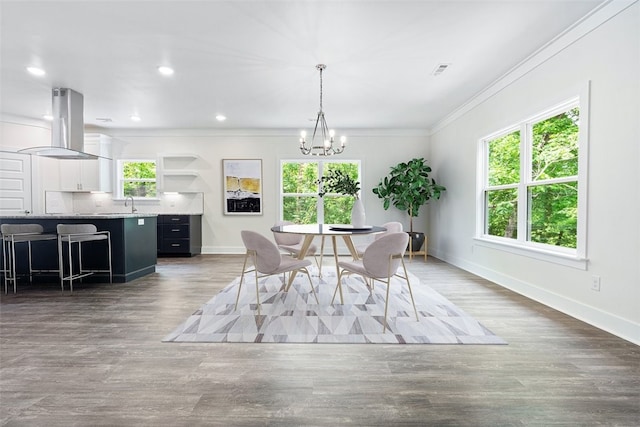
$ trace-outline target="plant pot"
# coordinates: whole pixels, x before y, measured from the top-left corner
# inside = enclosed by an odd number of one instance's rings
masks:
[[[424,233],[416,232],[407,232],[407,234],[409,234],[411,240],[407,248],[407,251],[411,250],[412,252],[416,252],[421,250],[425,240],[425,235]]]
[[[361,199],[357,198],[354,202],[352,209],[351,216],[351,226],[358,228],[364,227],[366,220],[364,206]]]

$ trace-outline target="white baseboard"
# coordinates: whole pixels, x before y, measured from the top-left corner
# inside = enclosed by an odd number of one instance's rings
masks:
[[[640,325],[628,320],[577,301],[535,286],[531,284],[467,260],[436,251],[431,250],[429,254],[448,263],[495,283],[503,287],[561,312],[640,346]]]
[[[244,246],[235,247],[213,246],[202,246],[201,251],[202,249],[202,254],[207,254],[211,255],[220,254],[245,254],[246,250]]]

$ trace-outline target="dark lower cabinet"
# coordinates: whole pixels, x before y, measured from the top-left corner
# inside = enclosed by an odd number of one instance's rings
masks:
[[[158,256],[193,256],[201,253],[202,239],[202,224],[201,215],[158,215],[157,230],[157,248]]]

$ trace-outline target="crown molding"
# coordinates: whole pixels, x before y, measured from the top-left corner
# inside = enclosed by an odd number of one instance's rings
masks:
[[[601,4],[593,10],[542,47],[519,63],[491,84],[458,108],[435,124],[429,130],[429,135],[436,133],[479,105],[495,95],[534,69],[544,63],[608,21],[634,4],[639,0],[610,0]]]
[[[140,129],[120,128],[114,128],[110,129],[102,128],[99,133],[107,134],[114,137],[154,137],[158,138],[169,137],[271,137],[286,138],[297,143],[299,136],[299,131],[295,129],[219,129],[212,128],[194,129],[169,129],[147,128]],[[390,137],[396,136],[401,137],[429,137],[429,129],[340,129],[349,138],[381,136]]]

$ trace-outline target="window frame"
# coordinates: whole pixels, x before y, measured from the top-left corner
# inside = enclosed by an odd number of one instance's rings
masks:
[[[580,90],[579,94],[542,111],[519,122],[478,139],[477,164],[476,236],[475,241],[480,245],[521,255],[572,267],[587,270],[587,221],[589,114],[589,84]],[[488,209],[485,196],[487,191],[513,187],[513,185],[488,186],[489,154],[488,146],[490,141],[520,130],[520,176],[517,185],[517,235],[515,239],[487,234]],[[576,182],[578,187],[577,206],[577,214],[576,249],[530,241],[529,224],[529,209],[528,190],[534,186],[549,185],[562,182]],[[580,109],[580,124],[578,138],[578,175],[535,181],[532,176],[532,128],[536,124],[576,107]]]
[[[309,197],[314,196],[316,199],[316,214],[318,223],[324,223],[324,202],[325,198],[336,197],[345,197],[332,193],[328,193],[321,197],[318,195],[318,191],[311,193],[285,193],[283,190],[283,167],[285,163],[317,163],[318,167],[318,180],[322,177],[325,163],[351,163],[357,165],[358,175],[357,180],[362,184],[362,160],[348,159],[332,159],[315,158],[311,159],[281,159],[279,166],[279,200],[278,198],[279,213],[278,217],[281,222],[283,219],[284,209],[283,198],[289,196],[294,196]],[[362,191],[360,191],[360,199],[363,199]]]
[[[160,191],[159,168],[159,163],[158,159],[149,158],[145,157],[146,158],[125,158],[117,160],[117,196],[116,200],[124,200],[127,196],[124,195],[124,181],[147,182],[154,182],[156,185],[156,195],[152,197],[131,196],[136,200],[158,200]],[[137,163],[153,162],[155,165],[155,179],[148,179],[144,178],[140,179],[126,179],[123,177],[124,169],[124,164],[128,162]]]

